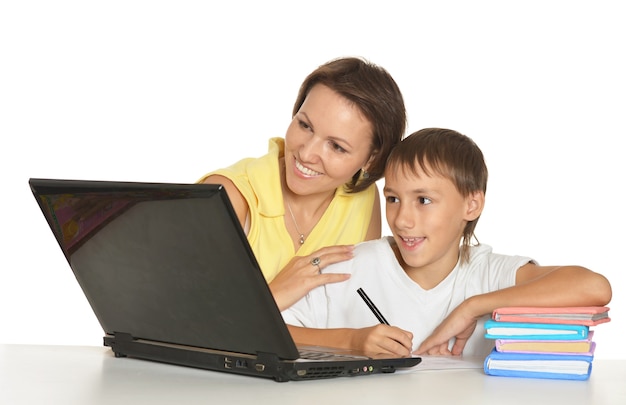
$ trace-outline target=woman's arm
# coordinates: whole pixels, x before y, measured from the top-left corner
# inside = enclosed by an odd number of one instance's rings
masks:
[[[219,175],[210,175],[203,180],[202,183],[207,184],[219,184],[223,185],[225,189],[239,221],[241,224],[242,228],[244,228],[249,209],[247,202],[239,190],[231,180],[226,177]]]

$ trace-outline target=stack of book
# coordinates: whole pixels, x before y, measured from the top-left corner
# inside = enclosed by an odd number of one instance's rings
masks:
[[[608,315],[609,307],[507,307],[495,309],[490,320],[485,322],[486,338],[495,340],[495,347],[484,361],[484,370],[487,375],[518,377],[580,380],[586,380],[590,376],[596,343],[593,339],[594,332],[591,327],[611,321]]]

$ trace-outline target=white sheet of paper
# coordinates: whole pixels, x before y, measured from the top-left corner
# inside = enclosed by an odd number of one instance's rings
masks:
[[[465,369],[483,369],[483,366],[485,358],[480,356],[442,356],[420,355],[422,357],[422,361],[417,365],[411,368],[398,370],[396,372],[401,373],[427,371],[425,370],[442,370]]]

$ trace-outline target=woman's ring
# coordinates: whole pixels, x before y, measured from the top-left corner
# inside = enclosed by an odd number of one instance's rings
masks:
[[[321,261],[322,260],[318,257],[314,257],[310,262],[312,265],[317,267],[318,268],[318,272],[321,273],[321,269],[319,265],[320,265]]]

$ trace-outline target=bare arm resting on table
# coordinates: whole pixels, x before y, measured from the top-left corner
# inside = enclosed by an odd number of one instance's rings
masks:
[[[580,266],[539,266],[529,263],[519,269],[516,274],[516,286],[472,297],[466,300],[451,312],[449,316],[438,326],[430,336],[423,341],[415,352],[417,354],[446,354],[461,355],[467,341],[474,331],[478,318],[484,315],[491,314],[494,309],[506,306],[603,306],[609,303],[612,296],[612,292],[610,284],[604,276]],[[448,341],[453,337],[457,338],[451,352],[448,348]]]

